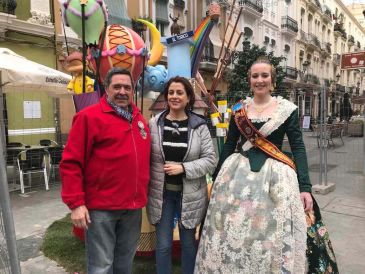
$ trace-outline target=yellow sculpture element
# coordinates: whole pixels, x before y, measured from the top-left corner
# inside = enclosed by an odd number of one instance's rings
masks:
[[[66,59],[66,70],[69,72],[73,74],[73,76],[71,80],[67,86],[67,90],[72,93],[77,94],[82,94],[83,90],[83,82],[82,84],[83,79],[82,74],[83,70],[82,61],[82,54],[79,52],[73,52],[73,53],[69,55]],[[85,92],[87,93],[94,92],[94,80],[87,76],[85,76]]]
[[[144,24],[149,28],[151,32],[152,42],[151,54],[150,58],[148,62],[148,65],[153,66],[157,65],[159,62],[163,54],[163,50],[164,50],[163,46],[161,43],[161,37],[160,33],[154,24],[153,24],[148,21],[142,19],[138,19],[136,20]]]

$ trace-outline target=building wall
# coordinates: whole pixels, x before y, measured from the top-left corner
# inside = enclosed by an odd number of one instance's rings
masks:
[[[42,129],[55,127],[54,120],[54,105],[53,99],[43,92],[29,92],[25,90],[17,90],[17,92],[5,94],[6,99],[8,119],[9,141],[12,142],[16,142],[20,141],[26,144],[38,144],[39,139],[55,139],[55,134],[29,134],[30,129],[42,131]],[[0,42],[0,47],[8,48],[18,54],[23,56],[32,61],[54,68],[55,66],[54,49],[44,48],[30,47],[27,45],[22,45],[6,42]],[[24,113],[23,102],[26,101],[41,101],[41,119],[24,119]],[[28,135],[20,135],[16,136],[12,135],[12,130],[23,130]]]

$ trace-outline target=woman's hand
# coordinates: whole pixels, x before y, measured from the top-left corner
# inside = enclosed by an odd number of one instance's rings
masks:
[[[309,211],[313,209],[313,200],[311,194],[308,192],[301,192],[300,195],[301,200],[303,204],[304,210],[305,212]]]
[[[165,163],[164,168],[165,173],[171,176],[174,175],[182,174],[184,172],[184,168],[183,168],[182,164],[166,164]]]

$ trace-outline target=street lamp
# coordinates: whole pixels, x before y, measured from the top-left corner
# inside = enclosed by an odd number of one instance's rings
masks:
[[[339,74],[337,74],[336,77],[336,83],[338,83],[340,79],[341,75]]]

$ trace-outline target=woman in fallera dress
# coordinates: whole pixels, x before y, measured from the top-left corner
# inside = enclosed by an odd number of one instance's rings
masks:
[[[259,58],[252,66],[248,74],[249,83],[253,93],[253,97],[240,102],[233,107],[234,115],[230,122],[228,135],[216,171],[217,176],[213,186],[212,194],[199,246],[194,273],[238,273],[242,274],[287,273],[298,274],[306,272],[306,260],[307,228],[305,211],[311,210],[313,205],[306,153],[298,120],[298,113],[297,106],[282,97],[275,97],[271,94],[275,87],[276,75],[275,70],[267,58]],[[285,133],[288,137],[295,165],[290,165],[270,156],[245,138],[238,123],[242,108],[244,110],[248,121],[269,141],[281,150]],[[238,142],[241,137],[239,153],[234,153]],[[288,157],[288,162],[293,161]]]

